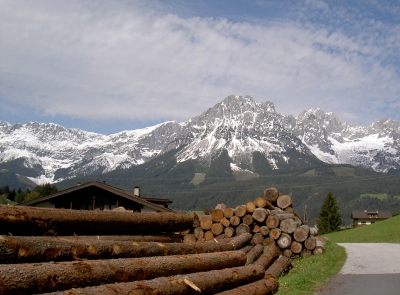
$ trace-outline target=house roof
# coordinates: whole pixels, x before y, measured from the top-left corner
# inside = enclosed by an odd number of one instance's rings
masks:
[[[391,216],[393,215],[389,212],[378,212],[380,211],[367,212],[363,211],[365,212],[352,212],[351,214],[351,218],[354,219],[362,219],[377,218],[384,219],[393,217]],[[370,215],[374,215],[374,217],[370,217]],[[376,214],[376,218],[375,216]]]
[[[176,213],[176,211],[153,203],[150,201],[153,200],[162,203],[173,203],[168,199],[144,198],[135,195],[118,188],[102,183],[96,181],[92,181],[87,183],[72,187],[58,192],[53,194],[42,197],[22,203],[17,205],[24,206],[32,206],[51,199],[67,194],[78,191],[87,187],[94,186],[114,194],[133,201],[158,211],[163,212],[171,212]]]

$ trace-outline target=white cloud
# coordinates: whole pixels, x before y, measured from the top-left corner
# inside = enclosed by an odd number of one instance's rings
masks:
[[[393,27],[376,20],[367,22],[349,32],[333,29],[328,25],[306,21],[287,20],[258,23],[233,22],[223,18],[187,18],[153,9],[158,3],[135,2],[129,5],[125,2],[104,2],[5,1],[0,12],[1,37],[0,50],[0,97],[2,104],[9,102],[37,109],[46,115],[93,119],[186,120],[204,111],[231,94],[250,95],[259,101],[271,100],[279,113],[296,115],[307,108],[318,107],[326,111],[333,111],[341,120],[353,123],[367,124],[391,114],[391,118],[400,119],[398,112],[388,113],[381,107],[388,104],[399,107],[400,82],[398,65],[400,41],[398,26]],[[314,9],[326,11],[333,8],[321,1],[306,1]],[[335,13],[350,22],[349,14],[338,8]]]

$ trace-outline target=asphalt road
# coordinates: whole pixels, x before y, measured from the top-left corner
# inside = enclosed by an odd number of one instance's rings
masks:
[[[339,245],[345,248],[348,256],[344,265],[339,274],[333,277],[328,284],[318,295],[367,295],[371,294],[390,295],[400,295],[400,244],[382,243],[339,243]]]

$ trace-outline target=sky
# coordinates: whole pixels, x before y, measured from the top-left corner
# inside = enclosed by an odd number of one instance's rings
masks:
[[[298,116],[300,112],[315,107],[334,114],[343,123],[365,126],[382,119],[390,118],[400,121],[400,1],[360,0],[342,0],[328,1],[316,0],[292,1],[232,0],[206,1],[109,0],[71,0],[65,1],[43,0],[0,0],[0,121],[24,124],[31,121],[60,124],[65,127],[106,134],[143,128],[167,121],[184,122],[202,113],[230,95],[249,95],[259,102],[272,101],[278,114]]]

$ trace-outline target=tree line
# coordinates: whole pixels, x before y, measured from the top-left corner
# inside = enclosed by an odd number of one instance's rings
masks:
[[[8,185],[0,188],[0,204],[16,204],[25,202],[45,196],[58,192],[58,188],[47,183],[48,184],[40,185],[36,186],[33,190],[27,189],[23,192],[21,188],[16,189],[10,189]]]

